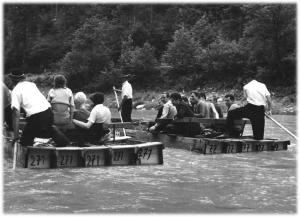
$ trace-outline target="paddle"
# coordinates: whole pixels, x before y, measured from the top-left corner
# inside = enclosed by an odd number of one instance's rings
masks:
[[[13,155],[13,170],[15,170],[17,161],[17,155],[18,141],[14,141],[13,146],[14,150]]]
[[[113,88],[116,100],[118,108],[119,108],[119,104],[118,97],[117,95],[115,86],[113,86]],[[123,123],[123,119],[122,118],[120,110],[119,112],[121,123]],[[124,136],[126,136],[126,133],[124,127],[123,130]]]
[[[290,135],[298,141],[299,141],[297,137],[295,135],[282,125],[269,115],[266,113],[265,112],[265,116],[271,120],[281,128],[284,130]]]

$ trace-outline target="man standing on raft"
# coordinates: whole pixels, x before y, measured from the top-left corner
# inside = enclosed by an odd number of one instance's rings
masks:
[[[114,89],[117,91],[121,92],[122,101],[118,109],[119,112],[121,109],[121,115],[123,122],[130,122],[132,121],[131,117],[132,109],[132,98],[133,96],[132,91],[132,87],[128,80],[131,76],[130,74],[125,74],[127,75],[122,75],[121,78],[123,82],[122,85],[122,90]]]
[[[225,136],[235,137],[238,136],[234,134],[233,123],[235,119],[245,118],[249,118],[251,122],[253,132],[253,136],[255,140],[262,140],[264,137],[265,116],[265,112],[270,115],[271,113],[271,109],[272,105],[270,93],[266,87],[266,85],[262,83],[255,80],[252,80],[247,84],[243,87],[244,95],[247,101],[247,103],[245,106],[231,110],[228,113],[226,124],[227,126],[227,132]]]

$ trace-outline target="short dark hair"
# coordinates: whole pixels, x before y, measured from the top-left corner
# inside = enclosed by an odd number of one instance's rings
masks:
[[[192,91],[191,94],[194,94],[198,99],[199,97],[199,92],[196,91]]]
[[[231,94],[227,94],[226,93],[225,98],[230,98],[231,101],[234,101],[235,99],[233,95]]]
[[[206,101],[206,94],[204,92],[200,92],[202,93],[199,93],[199,98],[203,97]]]
[[[67,82],[66,78],[64,78],[66,77],[62,75],[58,75],[54,77],[54,88],[64,88]]]
[[[174,94],[173,92],[170,96],[171,99],[178,100],[182,100],[182,98],[180,94],[176,92]]]
[[[101,92],[96,92],[90,96],[91,101],[96,105],[98,104],[102,104],[104,101],[104,94]]]
[[[167,92],[163,92],[162,94],[165,94],[168,99],[170,96],[171,95]]]

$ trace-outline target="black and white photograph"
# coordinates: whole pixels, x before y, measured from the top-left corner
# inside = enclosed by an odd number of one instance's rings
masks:
[[[2,135],[2,214],[110,214],[142,215],[149,214],[240,214],[297,214],[297,87],[297,2],[271,1],[260,2],[192,1],[119,1],[66,1],[1,2],[2,12]]]

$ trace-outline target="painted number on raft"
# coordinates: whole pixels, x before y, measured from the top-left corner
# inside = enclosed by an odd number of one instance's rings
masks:
[[[73,156],[71,155],[63,155],[61,156],[60,165],[62,166],[71,165],[73,161]]]
[[[264,145],[262,144],[257,144],[257,151],[264,151]]]
[[[209,143],[208,147],[209,145],[209,153],[213,154],[216,153],[217,145],[210,145]]]
[[[86,166],[99,166],[100,164],[100,156],[98,155],[93,154],[91,155],[86,155],[86,158],[87,162]]]
[[[124,155],[123,151],[116,151],[114,152],[114,156],[113,160],[116,161],[121,161],[123,158],[123,153]]]
[[[233,153],[234,151],[234,145],[232,144],[228,144],[227,147],[227,153]]]
[[[45,161],[45,156],[43,155],[30,155],[31,161],[30,165],[34,167],[37,166],[41,165],[39,164],[44,165]]]
[[[139,149],[137,155],[139,160],[140,159],[147,159],[147,161],[150,157],[152,152],[152,148],[144,148],[142,149],[143,148]]]
[[[243,152],[248,152],[250,147],[250,145],[246,143],[247,144],[243,144]]]

